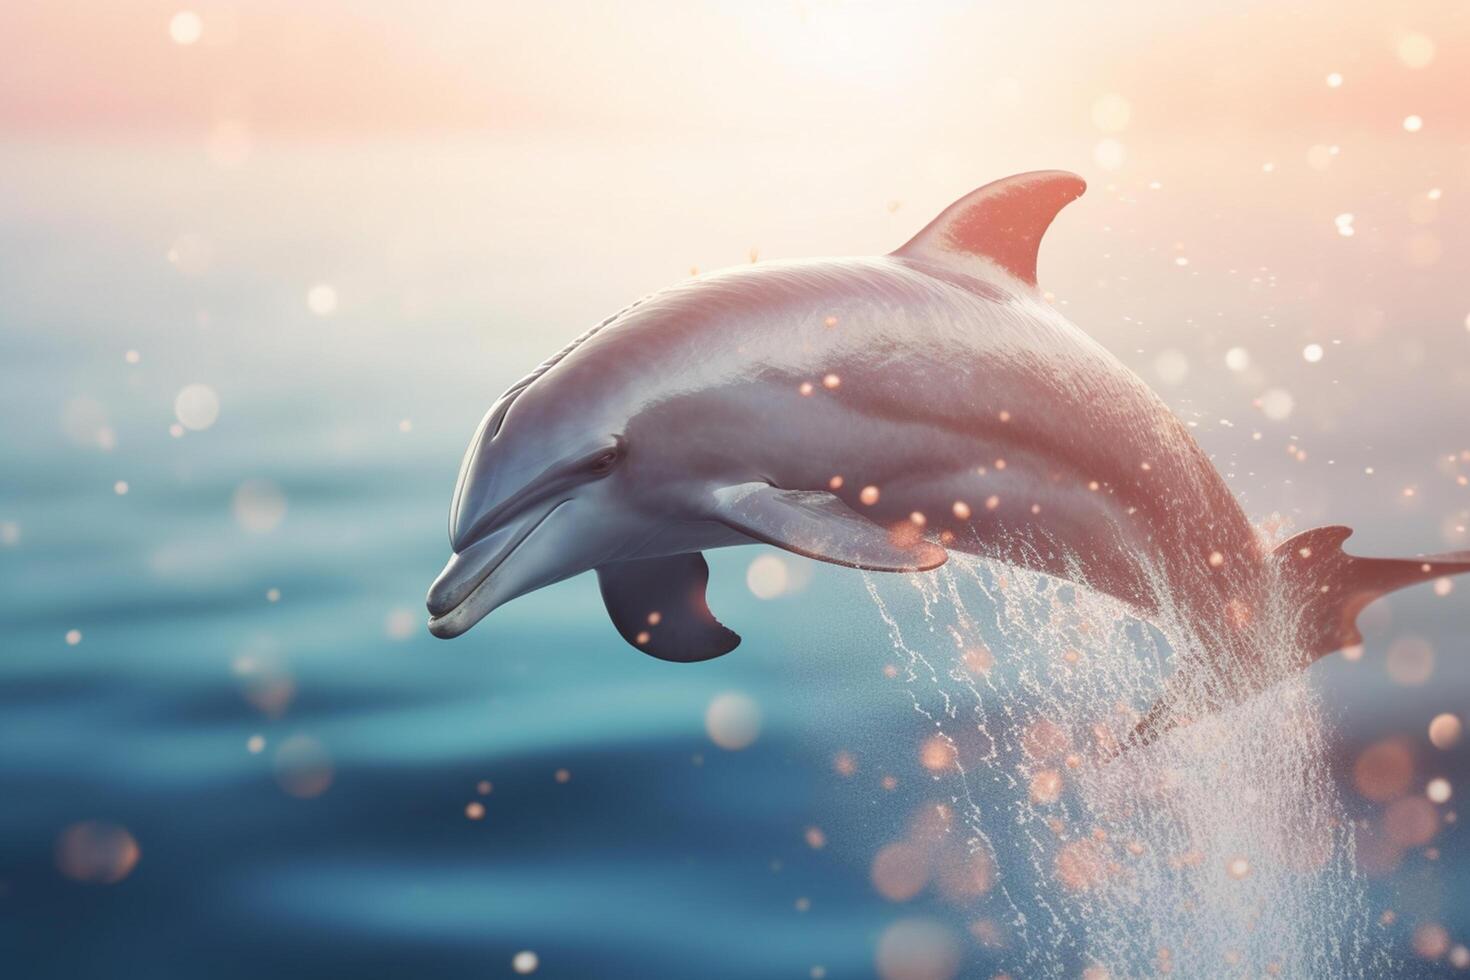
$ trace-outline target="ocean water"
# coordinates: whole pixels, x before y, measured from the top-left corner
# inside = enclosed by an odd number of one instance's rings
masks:
[[[652,167],[695,174],[710,161],[614,152],[596,177],[578,173],[578,150],[553,144],[434,149],[394,146],[318,151],[258,148],[245,166],[223,167],[197,147],[12,144],[0,152],[0,969],[15,977],[508,976],[517,952],[535,951],[540,977],[867,977],[879,969],[884,942],[928,941],[961,976],[988,976],[1014,960],[1016,937],[978,941],[975,920],[1015,912],[927,887],[898,902],[873,887],[873,855],[959,791],[921,764],[929,724],[893,671],[893,641],[859,576],[787,558],[788,593],[763,601],[746,586],[755,548],[713,554],[711,606],[745,641],[734,655],[700,666],[658,663],[625,646],[607,622],[592,579],[583,577],[516,601],[452,644],[427,636],[421,598],[448,554],[445,512],[461,453],[480,415],[504,386],[610,309],[697,266],[744,261],[744,225],[717,237],[708,228],[716,207],[660,210],[634,177]],[[1464,709],[1463,616],[1419,593],[1393,607],[1441,650],[1436,692],[1388,690],[1382,677],[1334,663],[1313,674],[1328,706],[1328,767],[1347,786],[1356,749],[1390,733],[1418,739],[1435,711]],[[1397,911],[1374,941],[1395,949],[1403,976],[1449,969],[1413,958],[1407,938],[1424,921],[1470,936],[1461,845],[1447,826],[1432,858],[1419,851],[1363,886],[1372,912]],[[131,870],[111,885],[67,877],[66,828],[90,821],[125,829],[137,848],[135,865],[109,850],[90,864]],[[712,743],[704,718],[712,699],[735,691],[759,706],[760,737],[739,752]],[[177,430],[176,397],[194,383],[217,395],[219,415],[206,428]],[[621,187],[607,214],[585,215],[587,196],[602,185]],[[902,226],[877,207],[857,228],[877,239]],[[1441,756],[1421,775],[1465,776],[1460,756]],[[1080,972],[1084,960],[1057,954],[1058,976]],[[777,205],[749,222],[780,223]],[[837,198],[863,175],[839,175]]]

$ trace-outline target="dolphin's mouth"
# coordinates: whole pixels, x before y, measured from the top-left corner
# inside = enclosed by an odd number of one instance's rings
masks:
[[[446,640],[463,634],[510,597],[506,596],[496,600],[489,596],[493,576],[516,552],[567,500],[562,500],[506,540],[496,541],[499,535],[494,533],[453,556],[429,589],[427,604],[430,615],[428,627],[432,635]],[[489,554],[475,555],[476,551],[484,550]]]

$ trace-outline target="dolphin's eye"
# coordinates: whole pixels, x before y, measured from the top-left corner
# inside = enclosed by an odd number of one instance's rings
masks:
[[[597,455],[589,464],[589,468],[593,473],[601,475],[610,472],[618,458],[617,450],[609,449]]]

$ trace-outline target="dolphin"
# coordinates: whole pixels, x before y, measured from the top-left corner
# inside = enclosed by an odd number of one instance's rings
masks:
[[[1349,528],[1320,526],[1269,549],[1188,429],[1141,379],[1052,306],[1035,281],[1040,239],[1061,209],[1084,193],[1084,180],[1064,171],[1019,174],[981,187],[954,203],[898,250],[876,257],[763,262],[693,278],[642,298],[588,330],[507,390],[483,418],[463,459],[448,518],[453,555],[428,592],[429,628],[436,637],[456,637],[510,599],[594,569],[611,622],[628,643],[663,661],[696,662],[730,653],[740,638],[714,618],[706,601],[707,549],[758,543],[855,569],[905,573],[934,569],[954,550],[1056,576],[1117,598],[1143,619],[1182,622],[1206,652],[1175,671],[1175,684],[1137,729],[1144,741],[1175,723],[1171,703],[1190,682],[1222,701],[1237,700],[1260,686],[1261,626],[1273,602],[1284,604],[1301,666],[1361,639],[1354,622],[1360,609],[1385,592],[1470,569],[1470,551],[1415,559],[1362,558],[1342,551]]]

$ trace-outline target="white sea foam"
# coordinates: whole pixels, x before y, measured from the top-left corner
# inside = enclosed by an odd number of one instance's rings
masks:
[[[1295,635],[1290,610],[1278,609],[1263,630],[1262,660],[1249,668],[1271,683],[1243,704],[1221,710],[1199,694],[1180,689],[1177,713],[1193,719],[1144,746],[1119,747],[1157,698],[1181,651],[1192,643],[1187,626],[1165,611],[1159,631],[1138,621],[1118,602],[1046,576],[955,555],[946,566],[928,575],[865,577],[902,663],[915,708],[954,749],[954,763],[937,776],[955,806],[954,834],[963,834],[970,849],[985,849],[1000,870],[995,886],[973,909],[1004,927],[1000,965],[1020,976],[1306,976],[1373,977],[1391,972],[1354,868],[1352,828],[1328,771],[1323,707],[1289,646],[1269,639]]]

